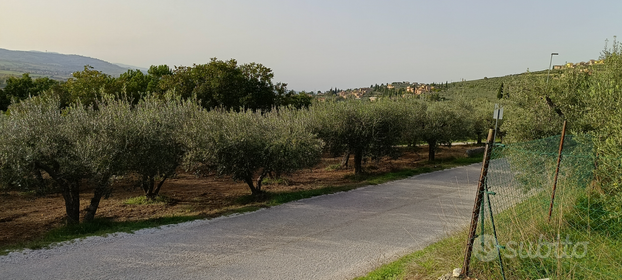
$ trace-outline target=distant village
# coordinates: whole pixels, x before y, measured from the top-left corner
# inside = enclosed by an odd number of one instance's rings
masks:
[[[416,96],[434,91],[435,87],[433,85],[421,83],[399,82],[393,82],[395,83],[377,85],[370,87],[352,89],[342,90],[331,90],[323,92],[318,92],[317,97],[319,101],[324,101],[328,97],[339,97],[345,99],[351,98],[352,99],[363,99],[367,98],[372,101],[376,100],[378,96],[389,95],[399,95],[404,96],[410,94]]]
[[[601,60],[595,60],[593,59],[586,62],[572,63],[568,63],[561,65],[555,65],[553,66],[553,70],[560,70],[570,68],[589,66],[601,64],[605,63],[604,62],[601,58]]]

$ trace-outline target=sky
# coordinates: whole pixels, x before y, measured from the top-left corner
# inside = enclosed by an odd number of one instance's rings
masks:
[[[424,83],[469,80],[548,69],[552,51],[560,54],[553,57],[553,65],[597,59],[607,39],[611,42],[622,30],[622,1],[573,1],[524,0],[520,1],[438,0],[383,1],[297,0],[246,0],[161,1],[153,0],[57,1],[1,0],[0,5],[0,48],[27,51],[31,50],[75,54],[146,68],[151,65],[188,66],[207,63],[214,57],[223,60],[235,59],[240,63],[256,62],[272,69],[275,75],[274,81],[287,83],[289,89],[310,91],[366,87],[375,84],[403,81]]]

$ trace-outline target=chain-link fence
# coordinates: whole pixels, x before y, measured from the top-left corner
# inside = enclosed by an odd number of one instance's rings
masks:
[[[611,205],[616,203],[615,195],[601,188],[603,179],[598,176],[607,176],[607,184],[614,184],[612,178],[620,176],[620,159],[598,158],[590,138],[586,136],[565,136],[561,158],[559,152],[561,136],[557,136],[529,142],[495,146],[492,151],[485,183],[471,265],[471,275],[496,279],[622,279],[622,241],[619,205]]]

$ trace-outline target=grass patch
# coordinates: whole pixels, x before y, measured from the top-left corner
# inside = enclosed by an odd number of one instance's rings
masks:
[[[483,155],[470,158],[456,158],[432,161],[421,167],[414,169],[404,169],[392,172],[376,175],[359,175],[358,178],[353,175],[348,175],[353,177],[352,179],[364,181],[368,184],[373,185],[406,178],[421,174],[442,170],[459,166],[467,165],[480,162],[483,160]]]
[[[274,206],[297,200],[323,195],[346,191],[347,191],[366,185],[362,183],[355,183],[342,186],[328,186],[316,189],[305,190],[286,192],[266,192],[260,195],[244,195],[235,200],[236,204],[243,205],[253,204],[253,207],[262,208]]]
[[[286,178],[265,178],[262,180],[262,184],[265,185],[289,185],[291,181]]]
[[[249,212],[253,212],[263,208],[263,207],[255,205],[251,205],[249,206],[245,206],[237,208],[227,210],[223,212],[222,211],[222,215],[227,216],[237,214],[241,214]]]
[[[341,169],[341,164],[332,164],[325,168],[326,171],[332,171]]]
[[[393,172],[388,173],[377,176],[371,176],[371,178],[366,178],[365,181],[371,185],[375,185],[385,183],[391,181],[398,180],[429,172],[435,171],[434,168],[425,166],[420,168],[414,169],[404,169]]]
[[[454,164],[460,165],[467,164],[481,163],[483,160],[483,155],[481,154],[476,156],[470,157],[465,157],[453,159],[451,162]]]
[[[166,196],[158,196],[154,199],[149,199],[145,196],[140,196],[136,197],[130,198],[124,201],[123,203],[127,205],[144,205],[163,204],[167,204],[171,202],[170,198]]]

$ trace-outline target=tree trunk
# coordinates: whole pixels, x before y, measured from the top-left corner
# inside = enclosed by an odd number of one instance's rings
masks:
[[[477,137],[477,144],[480,145],[482,144],[482,134],[478,134]]]
[[[436,141],[427,141],[427,142],[429,146],[429,161],[434,161],[435,159],[435,155],[436,145],[437,145]]]
[[[168,176],[169,175],[165,175],[162,180],[158,183],[158,185],[153,192],[155,198],[156,197],[159,195],[159,192],[164,182],[167,180]]]
[[[354,159],[355,175],[359,175],[362,174],[362,168],[363,150],[361,149],[356,149],[354,152]]]
[[[46,172],[61,189],[61,192],[64,199],[66,210],[66,220],[67,224],[78,224],[80,215],[79,180],[69,180],[61,179],[56,172],[58,168],[58,163],[52,163],[52,167],[47,165],[40,162],[35,162],[35,167],[42,170]]]
[[[101,199],[104,194],[106,191],[104,187],[97,187],[94,192],[94,196],[91,200],[90,204],[86,210],[86,215],[85,213],[84,220],[85,222],[89,222],[93,220],[95,216],[97,210]]]
[[[244,181],[246,182],[250,189],[253,196],[258,195],[262,192],[256,188],[255,187],[253,181],[251,177],[246,177]]]
[[[41,172],[39,169],[35,169],[34,174],[35,178],[37,182],[38,187],[40,191],[45,191],[46,187],[46,184]]]
[[[154,194],[154,190],[155,182],[154,178],[151,176],[147,176],[143,175],[142,186],[143,189],[145,193],[145,197],[149,200],[154,200],[157,195],[158,194]]]
[[[67,224],[79,224],[80,209],[79,186],[78,182],[65,182],[62,188],[62,194],[65,202],[66,212],[66,220]]]
[[[349,159],[351,154],[349,150],[348,150],[342,159],[341,164],[341,166],[346,168],[348,167]]]
[[[267,174],[268,173],[263,173],[258,177],[257,182],[255,189],[256,189],[258,193],[262,193],[263,191],[261,190],[262,184],[263,179],[264,179]]]

